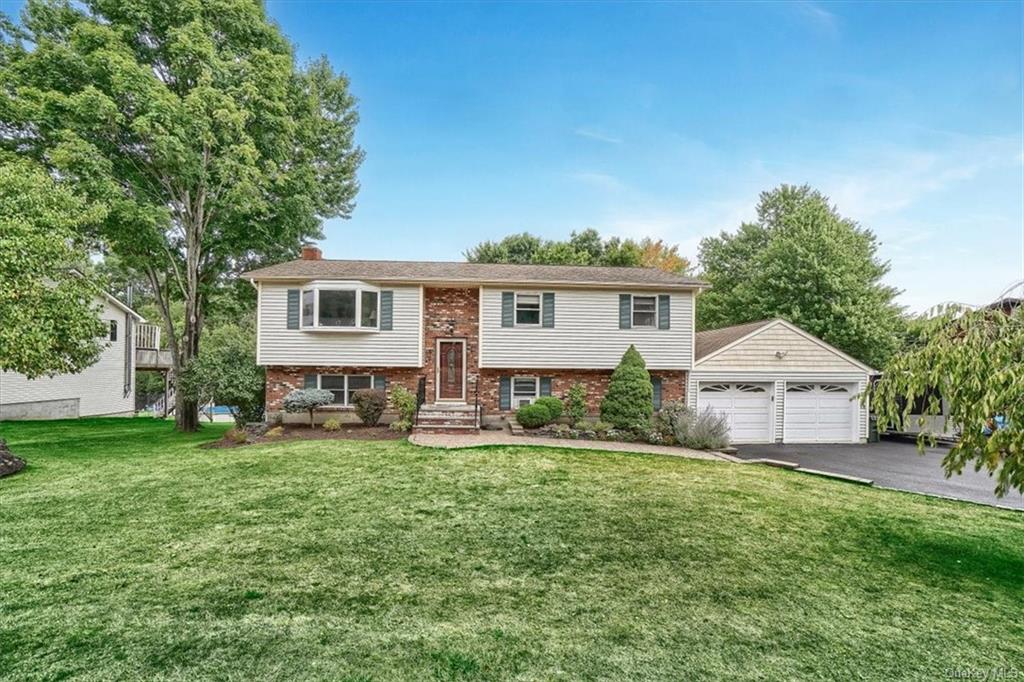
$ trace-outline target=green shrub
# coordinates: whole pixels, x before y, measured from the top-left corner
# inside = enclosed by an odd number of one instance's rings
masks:
[[[589,420],[584,419],[580,421],[575,424],[576,429],[582,431],[595,431],[596,422]]]
[[[559,398],[552,396],[544,396],[535,400],[534,403],[540,405],[544,405],[548,410],[551,415],[551,420],[553,421],[558,419],[562,416],[564,408],[563,402]]]
[[[643,429],[649,424],[653,411],[653,386],[643,358],[632,344],[626,351],[611,377],[607,393],[601,403],[601,419],[622,430],[635,431]]]
[[[603,436],[608,434],[614,427],[614,425],[603,421],[598,421],[593,423],[592,428],[597,434]]]
[[[334,399],[334,395],[331,391],[323,389],[300,389],[291,391],[283,400],[284,409],[288,412],[295,413],[305,411],[309,413],[311,429],[315,426],[314,421],[314,413],[316,409],[332,403]]]
[[[391,407],[398,413],[398,417],[389,427],[396,431],[407,431],[411,429],[416,409],[416,395],[411,391],[401,385],[394,385],[391,390],[391,395],[390,399]]]
[[[573,429],[567,424],[556,424],[553,428],[553,432],[559,437],[571,437]]]
[[[378,389],[361,389],[354,392],[352,398],[356,414],[365,425],[370,426],[375,426],[379,421],[387,405],[387,401],[385,391]]]
[[[567,411],[568,415],[574,424],[578,423],[585,419],[587,415],[586,396],[586,387],[581,383],[574,383],[570,388],[566,397]]]
[[[516,419],[523,427],[530,428],[537,428],[545,425],[553,421],[550,410],[545,405],[537,403],[533,403],[522,406],[516,411]]]
[[[342,428],[341,424],[339,420],[335,418],[330,418],[325,421],[321,427],[326,431],[338,431]]]

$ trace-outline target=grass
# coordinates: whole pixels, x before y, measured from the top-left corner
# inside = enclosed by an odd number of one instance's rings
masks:
[[[0,481],[0,676],[18,680],[67,678],[420,680],[525,679],[856,679],[941,678],[960,670],[1024,669],[1024,514],[852,485],[767,468],[617,453],[521,448],[433,452],[401,442],[310,441],[225,450],[204,450],[195,446],[220,435],[228,425],[207,425],[198,435],[176,435],[165,422],[139,419],[0,424],[0,434],[30,465],[24,472]]]

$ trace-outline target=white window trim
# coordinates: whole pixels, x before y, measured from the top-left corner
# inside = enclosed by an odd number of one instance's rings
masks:
[[[543,320],[543,292],[537,292],[527,291],[519,292],[514,292],[513,319],[513,325],[516,327],[537,328],[542,326]],[[536,296],[538,300],[537,306],[538,320],[536,323],[520,323],[518,319],[519,303],[519,298],[521,295],[532,296]]]
[[[630,320],[631,328],[636,329],[659,329],[659,302],[657,294],[631,294],[630,305]],[[654,299],[654,322],[650,325],[638,325],[635,321],[635,299],[639,297]]]
[[[361,377],[370,376],[370,389],[373,388],[375,379],[377,375],[357,374],[317,374],[317,388],[323,390],[343,390],[346,402],[340,403],[332,403],[319,409],[354,409],[354,406],[348,403],[349,388],[348,386],[349,378],[353,376]],[[344,380],[344,389],[323,389],[322,384],[322,376],[335,377],[342,377]]]
[[[540,391],[540,376],[513,376],[511,380],[510,391],[510,400],[512,409],[516,410],[519,406],[516,401],[517,398],[515,388],[516,381],[521,381],[530,380],[534,382],[534,392],[532,398],[530,398],[531,404],[535,403],[541,396]],[[519,396],[524,398],[527,396]]]
[[[381,305],[381,288],[359,282],[313,282],[300,289],[300,330],[333,333],[374,332],[380,330]],[[325,290],[332,291],[353,291],[355,296],[355,325],[350,327],[334,326],[320,326],[319,313],[320,292]],[[375,292],[377,296],[377,324],[373,326],[362,326],[362,295],[363,291]],[[304,324],[303,306],[305,293],[310,291],[314,292],[313,301],[313,325]]]

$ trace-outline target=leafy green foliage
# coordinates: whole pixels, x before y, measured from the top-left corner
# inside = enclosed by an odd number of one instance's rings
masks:
[[[296,389],[286,395],[283,401],[283,407],[289,413],[308,412],[310,419],[310,428],[315,426],[314,418],[315,410],[333,403],[334,396],[331,391],[324,389]]]
[[[387,399],[384,391],[379,389],[361,389],[354,392],[353,397],[353,402],[356,414],[364,424],[371,426],[375,426],[379,421],[387,405]]]
[[[552,396],[543,396],[534,400],[535,404],[539,404],[545,406],[548,410],[552,417],[552,420],[556,420],[562,416],[564,409],[564,404],[559,398]]]
[[[533,403],[521,406],[516,412],[516,419],[523,427],[530,428],[537,428],[551,423],[555,418],[547,406],[538,402]]]
[[[607,392],[601,403],[600,410],[602,421],[612,424],[615,428],[631,431],[641,430],[648,426],[653,412],[653,389],[648,371],[641,355],[634,346],[630,345],[612,374]]]
[[[936,395],[941,395],[947,405],[946,423],[961,430],[960,438],[944,458],[943,463],[947,476],[961,473],[966,465],[973,463],[975,470],[985,469],[996,476],[996,494],[1002,496],[1012,489],[1024,491],[1024,308],[1019,308],[1011,315],[987,309],[963,313],[953,312],[917,326],[918,342],[892,358],[881,377],[865,394],[877,416],[880,429],[906,430],[914,401],[924,402],[926,416],[942,415],[942,404]],[[934,441],[934,435],[922,433],[917,440],[920,448]],[[1005,421],[1005,427],[992,430],[996,416]]]
[[[19,372],[31,378],[78,372],[95,363],[102,349],[107,328],[99,318],[99,309],[93,301],[100,291],[88,277],[80,275],[72,268],[84,258],[84,252],[74,246],[77,228],[92,227],[104,218],[105,211],[73,194],[65,184],[54,182],[41,166],[28,161],[0,162],[0,370]]]
[[[235,420],[240,427],[248,423],[262,421],[264,413],[265,395],[265,370],[256,363],[256,349],[255,326],[251,318],[246,325],[227,324],[210,330],[199,353],[188,365],[178,381],[179,390],[184,391],[189,398],[202,405],[212,400],[215,404],[230,406]]]
[[[586,418],[587,414],[586,395],[586,387],[581,383],[574,383],[570,388],[566,396],[567,410],[568,415],[574,424],[577,424]]]
[[[297,69],[291,45],[267,17],[263,4],[246,0],[199,2],[155,2],[151,0],[87,0],[71,3],[48,0],[28,0],[21,28],[0,20],[0,150],[37,160],[74,187],[77,193],[107,208],[104,220],[75,228],[120,260],[120,266],[145,279],[164,323],[177,374],[197,355],[208,307],[237,273],[259,262],[293,257],[303,240],[318,237],[322,218],[350,215],[358,187],[354,174],[363,156],[353,139],[357,115],[346,77],[334,73],[324,58]],[[175,410],[179,428],[190,431],[197,426],[196,405],[183,398]],[[180,301],[185,307],[181,325],[171,313],[171,305]]]
[[[703,239],[699,250],[703,276],[713,286],[702,295],[697,310],[699,330],[777,317],[788,320],[869,365],[880,367],[898,348],[903,325],[901,309],[893,302],[899,291],[881,282],[890,266],[878,258],[878,244],[872,232],[841,216],[825,196],[807,186],[797,187],[785,185],[761,195],[757,223],[743,224],[736,233]]]
[[[639,266],[642,261],[642,249],[632,240],[624,241],[618,238],[602,239],[596,230],[587,229],[580,232],[573,232],[568,241],[545,240],[526,232],[509,236],[498,242],[485,241],[463,253],[469,262],[481,263],[555,264],[582,265]]]
[[[398,413],[398,417],[390,426],[391,429],[398,431],[407,431],[411,429],[416,409],[416,394],[400,384],[395,384],[391,387],[390,394],[390,403],[393,409]]]

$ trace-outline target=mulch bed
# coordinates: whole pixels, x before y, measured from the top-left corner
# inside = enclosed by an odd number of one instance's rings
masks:
[[[22,470],[26,465],[25,461],[13,455],[7,446],[5,440],[0,439],[0,478],[16,473]]]
[[[343,425],[341,429],[336,431],[326,430],[319,426],[313,429],[304,425],[291,424],[283,426],[284,432],[278,436],[273,436],[250,434],[246,442],[242,443],[234,441],[229,434],[222,439],[203,445],[207,448],[229,448],[240,447],[248,445],[301,440],[367,440],[376,441],[399,440],[405,438],[408,434],[391,430],[386,426],[367,426],[359,424]]]

